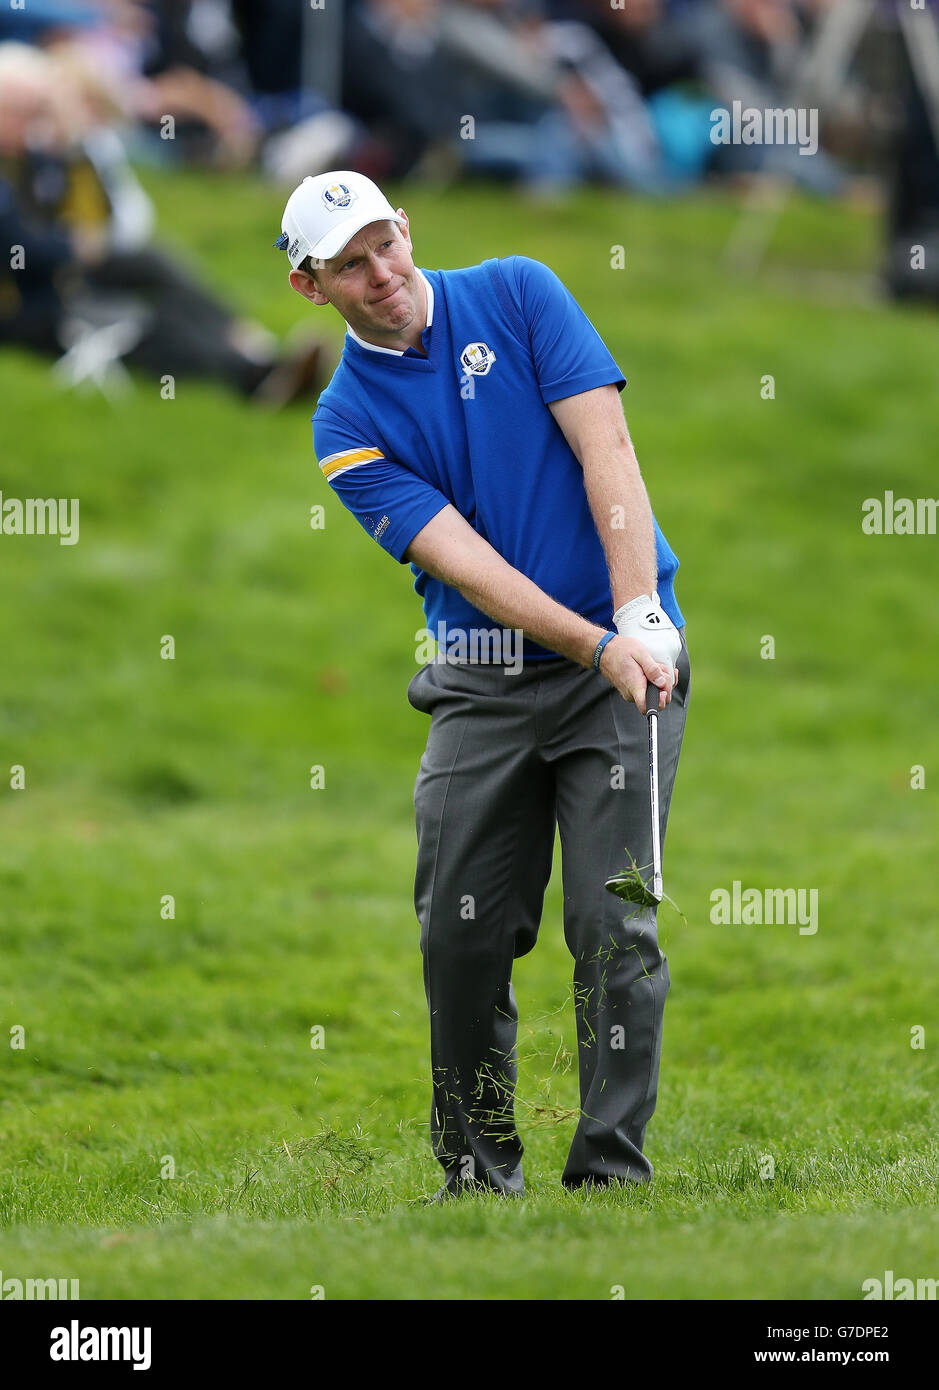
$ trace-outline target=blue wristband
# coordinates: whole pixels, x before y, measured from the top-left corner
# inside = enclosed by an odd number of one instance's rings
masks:
[[[617,631],[610,630],[606,632],[597,645],[593,655],[593,665],[594,669],[599,671],[601,657],[604,649],[609,642],[614,638],[619,635]]]

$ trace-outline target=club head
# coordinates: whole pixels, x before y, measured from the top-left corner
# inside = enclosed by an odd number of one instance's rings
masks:
[[[657,906],[662,900],[662,890],[657,893],[645,884],[638,869],[630,868],[608,878],[605,883],[606,890],[623,900],[640,906],[649,907]]]

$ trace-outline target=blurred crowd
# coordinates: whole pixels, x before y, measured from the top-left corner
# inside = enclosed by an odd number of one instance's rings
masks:
[[[324,0],[32,0],[0,10],[0,239],[25,253],[0,272],[0,341],[23,343],[65,359],[65,370],[88,375],[118,359],[146,369],[213,376],[256,401],[278,406],[311,390],[328,368],[324,349],[313,339],[279,344],[257,324],[244,320],[153,240],[153,209],[133,170],[137,162],[255,170],[284,188],[329,168],[356,168],[376,179],[505,178],[535,197],[552,198],[588,181],[659,197],[683,191],[706,179],[777,180],[826,197],[850,197],[860,178],[877,179],[888,197],[891,245],[936,244],[939,213],[935,61],[911,54],[890,0],[875,7],[844,0]],[[748,108],[819,107],[821,144],[809,159],[793,144],[713,144],[711,111],[737,102]],[[913,277],[899,251],[888,256],[888,281],[895,294],[936,293],[936,278]]]

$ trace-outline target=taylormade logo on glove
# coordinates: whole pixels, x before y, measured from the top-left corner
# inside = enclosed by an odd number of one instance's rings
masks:
[[[650,596],[642,595],[621,606],[613,615],[613,623],[620,635],[636,639],[644,645],[655,660],[666,666],[673,675],[681,649],[681,639],[676,628],[662,607],[658,594],[654,593]]]

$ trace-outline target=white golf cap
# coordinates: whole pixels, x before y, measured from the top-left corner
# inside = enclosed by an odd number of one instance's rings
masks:
[[[360,173],[343,170],[306,177],[288,198],[282,220],[282,236],[273,244],[279,249],[286,249],[291,266],[295,269],[308,255],[317,260],[327,260],[333,257],[363,228],[373,222],[388,220],[404,225],[376,184]]]

